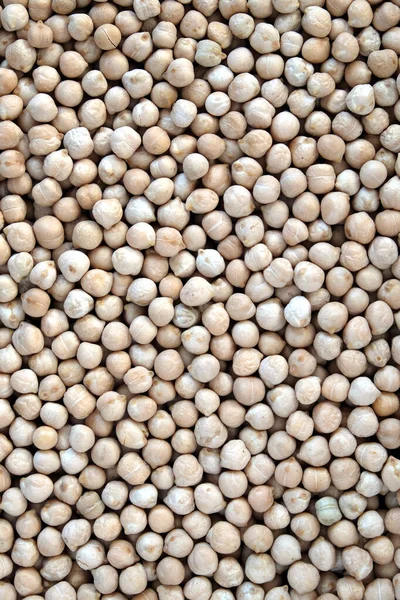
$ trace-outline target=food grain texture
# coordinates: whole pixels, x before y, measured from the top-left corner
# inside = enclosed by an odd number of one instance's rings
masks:
[[[0,14],[0,600],[400,600],[400,255],[400,0],[2,0]]]

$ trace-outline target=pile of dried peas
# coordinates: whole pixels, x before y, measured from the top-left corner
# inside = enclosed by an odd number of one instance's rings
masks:
[[[400,269],[399,246],[400,222],[400,0],[132,0],[3,0],[0,24],[0,600],[302,600],[400,600]]]

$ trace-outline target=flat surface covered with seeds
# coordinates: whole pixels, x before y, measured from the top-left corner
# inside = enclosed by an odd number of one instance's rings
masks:
[[[0,12],[0,600],[234,600],[400,600],[400,239],[400,0],[2,0]]]

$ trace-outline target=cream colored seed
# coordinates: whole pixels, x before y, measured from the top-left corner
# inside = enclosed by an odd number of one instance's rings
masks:
[[[0,597],[6,600],[97,600],[184,600],[393,600],[399,596],[399,478],[400,300],[400,205],[399,0],[142,0],[92,3],[85,0],[23,0],[15,5],[8,0],[0,10],[2,62],[0,69],[0,420]]]

